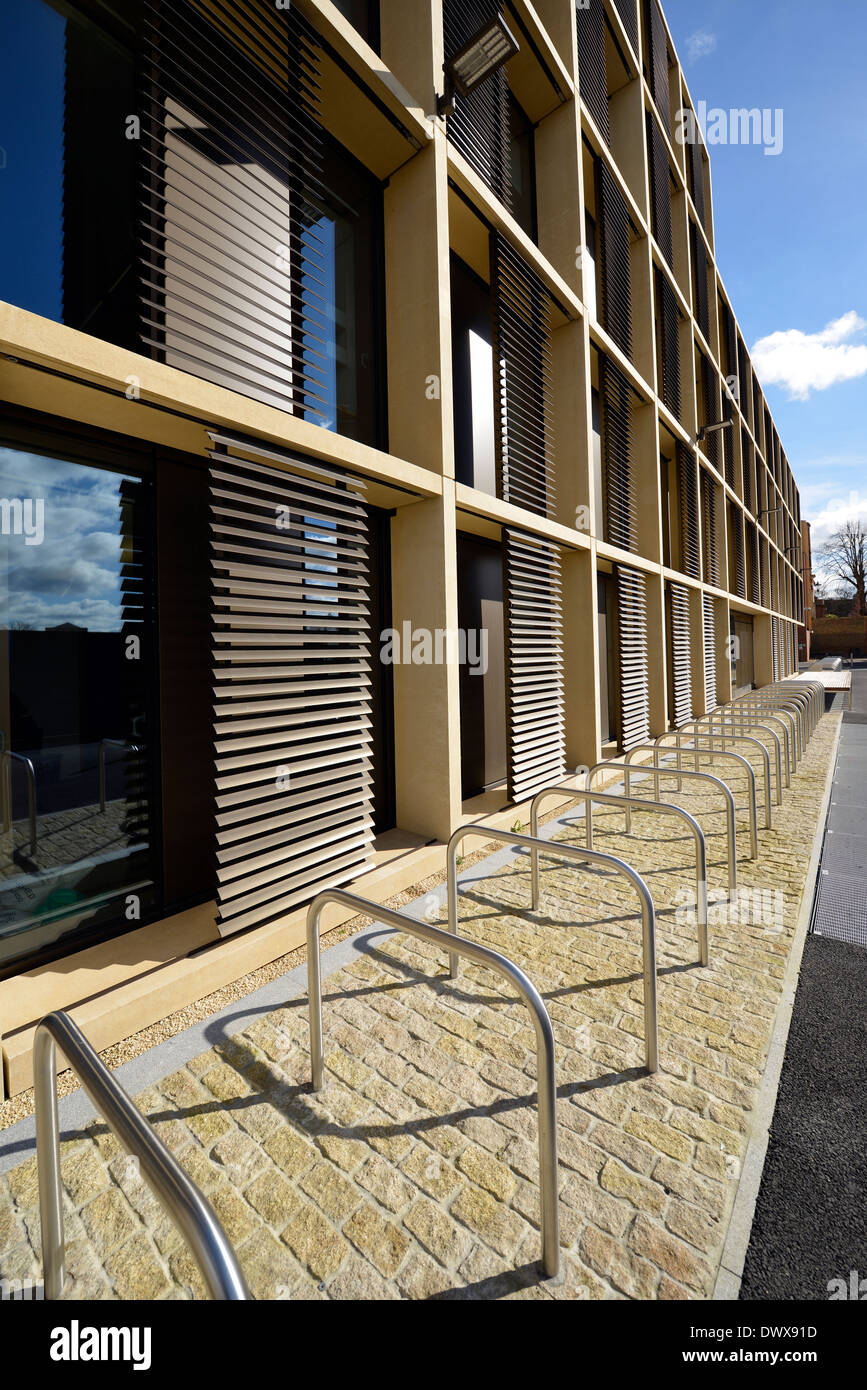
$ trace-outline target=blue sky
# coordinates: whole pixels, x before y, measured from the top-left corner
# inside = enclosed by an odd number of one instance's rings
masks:
[[[662,0],[694,104],[704,99],[708,108],[780,108],[783,113],[783,152],[773,157],[756,146],[718,144],[709,148],[713,181],[715,239],[719,267],[747,343],[760,367],[760,379],[802,494],[803,513],[814,525],[814,548],[846,516],[867,520],[867,236],[867,83],[863,77],[867,45],[867,2],[858,0],[678,0]]]
[[[119,631],[122,625],[120,578],[120,474],[12,449],[0,448],[0,497],[44,500],[44,538],[40,544],[27,545],[22,535],[0,535],[0,630],[17,621],[37,630],[69,622],[94,631]]]

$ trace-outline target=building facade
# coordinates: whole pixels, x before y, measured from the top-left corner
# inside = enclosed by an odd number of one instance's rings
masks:
[[[801,550],[803,589],[803,622],[798,635],[798,653],[800,662],[805,663],[811,661],[812,637],[816,617],[815,584],[812,567],[811,524],[805,520],[801,521]]]
[[[320,887],[351,883],[378,900],[441,867],[443,840],[467,817],[517,817],[533,791],[568,771],[644,741],[795,669],[803,607],[798,490],[715,262],[710,164],[703,144],[679,139],[692,103],[657,0],[502,0],[172,0],[20,0],[4,9],[0,369],[4,576],[0,700],[5,794],[0,886],[0,1016],[6,1088],[28,1085],[33,1024],[48,1008],[69,1006],[101,1047],[298,945],[306,904]],[[505,24],[510,57],[479,84],[446,102],[444,67]]]

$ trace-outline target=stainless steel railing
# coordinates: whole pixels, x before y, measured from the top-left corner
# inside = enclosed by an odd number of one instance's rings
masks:
[[[687,730],[707,725],[708,730],[718,736],[724,750],[727,741],[736,742],[740,739],[756,739],[746,731],[760,729],[775,741],[776,773],[778,797],[778,804],[782,804],[782,787],[784,773],[786,787],[790,787],[791,773],[798,769],[793,746],[790,740],[790,731],[782,720],[775,715],[760,714],[748,706],[734,709],[730,706],[722,710],[703,715],[681,727]],[[770,728],[771,721],[778,725],[783,735]],[[785,760],[781,754],[785,745]],[[759,740],[759,746],[767,748]]]
[[[34,766],[31,759],[19,753],[4,749],[0,755],[0,770],[2,774],[3,802],[3,832],[11,831],[12,824],[12,761],[20,762],[26,767],[28,781],[28,811],[30,838],[30,852],[31,858],[35,857],[37,850],[37,818],[36,795],[36,778]]]
[[[709,743],[708,753],[711,759],[721,756],[733,756],[733,750],[727,750],[725,733],[708,720],[717,717],[706,716],[660,735],[654,741],[654,745],[661,749],[665,748],[666,740],[675,739],[678,767],[682,766],[682,750],[693,751],[695,770],[700,770],[702,749],[699,741],[703,739]],[[753,737],[733,722],[727,739],[730,743],[743,742],[756,747],[762,757],[764,777],[765,828],[772,829],[772,794],[770,754],[768,748],[758,739]],[[777,739],[777,802],[782,805],[782,775],[779,743]],[[741,757],[741,763],[751,770],[755,781],[755,773],[746,757]]]
[[[418,938],[440,946],[449,953],[449,959],[461,955],[495,971],[517,989],[532,1018],[536,1036],[537,1072],[538,1136],[541,1204],[542,1265],[547,1278],[558,1279],[560,1275],[557,1138],[556,1131],[556,1089],[553,1028],[542,998],[528,977],[508,958],[480,944],[472,942],[341,889],[328,889],[317,895],[307,912],[307,958],[310,1035],[313,1091],[320,1091],[324,1083],[324,1065],[320,947],[320,920],[324,908],[330,904],[337,904],[355,913],[373,916],[376,920]]]
[[[560,858],[583,865],[589,860],[607,865],[630,880],[639,895],[642,916],[645,1049],[647,1071],[652,1073],[658,1070],[658,1017],[654,904],[647,885],[638,873],[617,856],[539,839],[481,824],[472,824],[457,828],[450,838],[447,847],[447,884],[449,929],[454,940],[457,934],[457,847],[463,840],[472,836],[504,843],[531,851],[531,909],[536,910],[539,900],[538,856]],[[450,972],[453,978],[457,975],[458,965],[456,953],[450,952]]]
[[[66,1060],[106,1123],[131,1155],[138,1159],[141,1173],[190,1246],[212,1298],[222,1300],[246,1300],[249,1295],[232,1248],[213,1211],[74,1022],[63,1011],[47,1015],[37,1026],[34,1043],[34,1077],[38,1176],[45,1297],[59,1299],[65,1280],[65,1252],[57,1098],[56,1047],[60,1048]]]
[[[105,738],[100,742],[98,754],[99,796],[100,811],[105,813],[106,805],[106,761],[105,754],[107,748],[111,747],[133,752],[139,752],[139,746],[129,741],[109,738]]]
[[[696,851],[696,895],[698,936],[701,966],[706,966],[709,961],[707,855],[705,835],[696,819],[682,808],[665,802],[625,796],[621,794],[580,790],[568,785],[553,785],[537,792],[531,803],[531,836],[539,839],[539,814],[542,803],[549,797],[567,795],[585,803],[586,848],[594,849],[593,828],[593,806],[599,804],[606,804],[638,811],[675,815],[687,824],[693,835]],[[532,858],[537,859],[539,853],[534,849]]]
[[[631,795],[631,777],[644,772],[655,777],[655,796],[659,801],[659,777],[670,776],[691,779],[701,779],[714,785],[726,799],[726,813],[728,860],[729,894],[732,901],[736,899],[738,883],[737,872],[735,801],[730,788],[720,779],[707,772],[693,771],[680,768],[672,764],[653,763],[636,766],[630,762],[628,754],[626,761],[608,760],[598,763],[589,769],[586,775],[588,789],[592,789],[592,777],[599,771],[623,771],[627,797]],[[631,808],[627,808],[627,828],[631,830]],[[629,753],[640,751],[637,747]]]
[[[758,857],[757,812],[757,797],[755,772],[748,760],[728,750],[724,754],[721,749],[715,756],[723,756],[735,761],[745,769],[748,779],[749,792],[748,805],[750,840],[751,849],[749,857],[754,860]],[[652,762],[643,764],[654,776],[656,795],[658,799],[658,778],[663,775],[672,774],[677,778],[690,776],[707,775],[696,771],[688,772],[684,769],[667,767],[661,760],[659,748],[654,744],[634,745],[625,755],[625,763],[632,768],[632,758],[639,753],[653,751],[655,756]],[[725,789],[734,807],[734,798],[728,785],[719,778],[714,778]],[[733,834],[736,839],[736,822],[733,822]],[[626,780],[627,794],[629,791],[629,776]]]

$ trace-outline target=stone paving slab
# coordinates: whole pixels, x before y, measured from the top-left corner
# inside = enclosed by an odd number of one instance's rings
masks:
[[[661,1067],[653,1078],[643,1074],[641,925],[631,888],[613,875],[545,862],[541,912],[528,914],[529,873],[525,855],[498,856],[488,878],[481,864],[461,899],[461,931],[510,955],[533,979],[549,1007],[557,1044],[561,1217],[566,1281],[558,1288],[541,1283],[533,1034],[529,1016],[498,978],[465,963],[459,981],[448,981],[440,954],[415,938],[386,932],[325,982],[326,1087],[311,1095],[305,997],[267,1014],[137,1096],[137,1103],[215,1207],[257,1299],[436,1298],[701,1299],[713,1290],[797,922],[838,720],[830,715],[820,723],[771,831],[759,830],[760,858],[738,862],[742,888],[751,889],[752,916],[739,921],[717,909],[708,968],[697,965],[696,931],[684,899],[694,886],[693,844],[670,817],[642,814],[627,840],[619,811],[596,811],[597,848],[620,854],[645,874],[657,903]],[[104,1126],[95,1120],[62,1146],[70,1277],[68,1298],[184,1298],[205,1292],[186,1246]],[[0,1280],[39,1277],[39,1220],[35,1159],[0,1175]],[[711,887],[726,884],[726,846],[720,802],[686,784],[676,800],[698,817],[708,834]],[[707,761],[739,794],[741,830],[745,827],[745,782]],[[584,823],[558,827],[556,837],[581,844]]]

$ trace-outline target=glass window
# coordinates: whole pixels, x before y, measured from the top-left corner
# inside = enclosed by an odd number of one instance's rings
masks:
[[[534,141],[534,129],[526,114],[513,95],[509,92],[509,126],[512,197],[512,208],[514,216],[525,232],[535,241],[537,237]]]
[[[154,647],[150,481],[131,472],[81,464],[47,454],[0,446],[0,740],[3,769],[3,814],[0,835],[0,965],[45,951],[71,935],[135,927],[154,910],[155,900],[150,765]]]
[[[109,26],[97,26],[66,5],[56,7],[41,0],[18,0],[0,7],[0,166],[0,299],[128,348],[135,346],[136,301],[134,223],[138,140],[128,138],[129,119],[137,110],[134,58],[123,37],[131,32],[118,18],[115,4]],[[93,11],[102,14],[103,6],[94,3]]]
[[[375,51],[379,51],[380,38],[379,31],[379,0],[333,0],[337,8],[352,25],[360,35]]]
[[[497,490],[495,419],[495,387],[491,316],[491,299],[489,287],[463,262],[453,255],[451,262],[451,286],[456,474],[458,481],[494,495]]]

